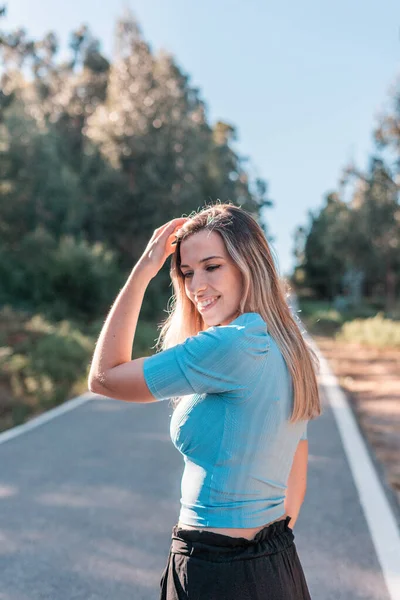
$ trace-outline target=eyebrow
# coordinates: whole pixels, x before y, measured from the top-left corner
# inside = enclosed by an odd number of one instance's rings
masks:
[[[201,259],[199,262],[200,263],[206,262],[208,260],[217,258],[218,259],[222,259],[225,257],[217,256],[209,256],[209,257]],[[185,264],[181,264],[180,267],[182,268],[186,267],[190,267],[190,266]]]

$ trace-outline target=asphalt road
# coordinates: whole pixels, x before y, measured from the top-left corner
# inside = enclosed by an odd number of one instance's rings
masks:
[[[0,444],[0,600],[158,600],[159,580],[167,559],[172,528],[178,518],[183,459],[169,439],[169,416],[172,411],[167,402],[138,405],[97,397],[50,421]],[[324,397],[324,413],[318,420],[309,424],[309,472],[306,499],[294,530],[296,544],[313,600],[393,600],[388,593],[331,408]]]

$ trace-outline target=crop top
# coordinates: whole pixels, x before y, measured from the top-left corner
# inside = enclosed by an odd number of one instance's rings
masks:
[[[299,439],[307,439],[307,421],[288,423],[293,407],[293,389],[291,377],[279,347],[267,330],[267,324],[257,312],[248,312],[241,315],[227,325],[210,327],[174,346],[144,359],[143,366],[144,378],[151,393],[158,401],[183,395],[173,412],[170,424],[170,433],[173,444],[183,456],[184,466],[181,484],[181,503],[179,519],[182,523],[198,527],[233,528],[250,528],[264,525],[285,514],[284,503],[287,480]]]

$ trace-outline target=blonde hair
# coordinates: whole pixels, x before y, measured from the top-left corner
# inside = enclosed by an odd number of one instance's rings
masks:
[[[294,395],[293,411],[289,422],[314,419],[322,413],[316,374],[319,363],[317,356],[305,341],[297,323],[290,310],[286,300],[284,286],[277,273],[269,245],[263,231],[255,219],[244,210],[230,203],[218,203],[206,206],[199,212],[190,214],[189,218],[178,232],[176,249],[171,258],[170,274],[173,285],[174,293],[170,300],[170,314],[160,326],[161,330],[156,345],[157,350],[164,350],[180,343],[203,330],[204,324],[200,314],[185,292],[185,281],[180,269],[181,260],[180,249],[181,241],[202,230],[215,231],[221,235],[228,253],[242,274],[243,280],[243,295],[240,305],[239,313],[258,312],[267,325],[268,331],[279,347],[292,378]],[[175,408],[181,398],[174,398],[172,403]]]

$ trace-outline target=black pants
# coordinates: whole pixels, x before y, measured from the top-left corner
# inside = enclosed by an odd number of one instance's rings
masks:
[[[285,520],[277,521],[260,530],[252,540],[224,535],[206,531],[185,530],[175,525],[172,529],[172,541],[167,564],[162,574],[160,584],[161,591],[160,600],[311,600],[306,581],[294,541],[294,533],[288,525],[291,517],[287,516]]]

